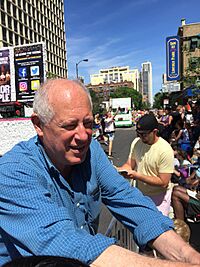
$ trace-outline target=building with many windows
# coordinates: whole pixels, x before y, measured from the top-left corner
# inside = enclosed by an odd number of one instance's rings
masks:
[[[90,83],[92,86],[96,86],[100,84],[112,84],[118,83],[122,85],[123,87],[123,83],[131,82],[133,84],[133,88],[138,91],[139,91],[139,73],[138,69],[130,69],[129,66],[124,66],[122,67],[113,67],[106,69],[101,69],[98,74],[96,74],[90,75]]]
[[[141,77],[142,83],[142,91],[143,101],[152,105],[152,72],[152,67],[151,62],[146,62],[142,63]]]
[[[64,5],[63,0],[0,0],[0,47],[6,47],[27,44],[40,42],[44,42],[46,46],[47,58],[46,71],[47,69],[47,75],[51,77],[55,76],[62,77],[67,77],[66,50],[66,42],[64,18]]]

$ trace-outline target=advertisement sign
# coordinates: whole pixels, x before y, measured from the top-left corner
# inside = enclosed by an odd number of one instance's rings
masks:
[[[14,57],[15,77],[16,95],[16,99],[22,102],[25,101],[33,101],[34,95],[37,90],[40,86],[40,84],[44,82],[45,77],[44,62],[44,51],[45,51],[43,42],[34,44],[19,46],[14,47]]]
[[[167,81],[169,81],[180,80],[179,61],[179,37],[177,36],[174,36],[166,38],[166,65],[167,69],[166,71],[167,77]]]
[[[3,102],[10,102],[11,100],[11,84],[10,79],[11,81],[10,70],[10,50],[8,49],[1,49],[0,52],[0,103]]]

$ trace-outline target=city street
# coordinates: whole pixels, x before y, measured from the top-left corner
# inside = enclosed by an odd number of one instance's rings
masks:
[[[130,146],[132,142],[132,141],[136,136],[135,128],[133,127],[131,128],[116,128],[115,137],[113,145],[113,164],[117,166],[119,166],[126,162],[126,161],[128,157]],[[108,226],[112,217],[110,213],[104,205],[102,208],[101,216],[100,214],[100,219],[99,232],[104,234],[105,233]],[[104,145],[102,145],[102,146],[106,152],[107,147]]]

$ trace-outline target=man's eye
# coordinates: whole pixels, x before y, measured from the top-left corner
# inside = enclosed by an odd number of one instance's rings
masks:
[[[93,124],[93,121],[86,121],[88,122],[84,122],[84,127],[87,128],[92,128]]]
[[[62,125],[62,128],[67,130],[71,130],[75,129],[77,125],[75,124],[64,124],[66,125]]]

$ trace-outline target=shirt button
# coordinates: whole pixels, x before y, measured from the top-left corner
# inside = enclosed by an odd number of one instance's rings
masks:
[[[75,206],[79,207],[80,205],[80,203],[76,203],[78,204]]]
[[[83,229],[83,226],[79,227],[82,229]]]

